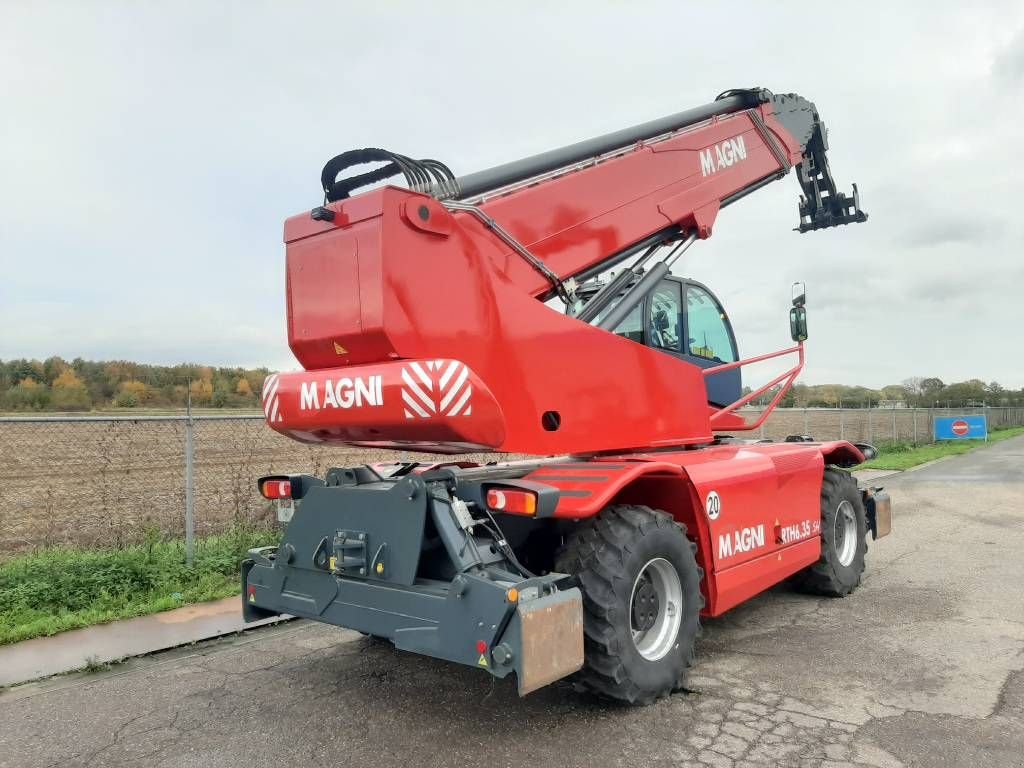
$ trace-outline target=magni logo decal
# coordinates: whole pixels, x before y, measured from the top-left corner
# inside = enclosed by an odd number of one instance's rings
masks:
[[[329,378],[323,382],[322,393],[317,381],[302,382],[300,390],[300,410],[344,409],[367,407],[378,407],[383,405],[382,375],[373,375],[365,377],[343,377],[335,381]]]
[[[731,166],[747,157],[747,152],[742,134],[722,142],[699,152],[702,176],[706,177],[723,169]]]

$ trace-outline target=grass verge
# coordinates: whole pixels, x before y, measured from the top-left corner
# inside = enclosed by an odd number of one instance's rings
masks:
[[[145,543],[112,550],[84,550],[64,547],[45,549],[0,563],[0,645],[119,619],[154,613],[193,603],[223,598],[240,592],[240,562],[249,548],[277,543],[279,532],[245,529],[197,540],[195,563],[191,569],[184,564],[184,541],[152,538]]]
[[[914,446],[908,442],[883,443],[879,445],[880,457],[860,465],[857,469],[905,470],[943,457],[963,454],[980,447],[1024,434],[1024,427],[1011,427],[990,431],[988,442],[973,440],[942,441],[920,446]]]

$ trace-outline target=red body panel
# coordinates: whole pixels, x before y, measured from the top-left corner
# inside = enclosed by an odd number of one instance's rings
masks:
[[[588,461],[545,464],[524,478],[560,489],[560,498],[556,516],[575,520],[593,516],[612,503],[642,504],[667,511],[687,526],[690,537],[698,544],[698,559],[705,571],[706,615],[718,615],[768,588],[789,575],[817,561],[820,556],[820,496],[824,465],[835,457],[855,464],[864,459],[856,447],[842,441],[822,444],[798,443],[727,444],[692,450],[601,457]],[[707,502],[712,494],[718,497],[714,505]]]
[[[282,433],[331,442],[366,442],[410,450],[457,450],[467,447],[538,454],[582,453],[707,443],[713,438],[702,372],[696,366],[576,320],[537,300],[552,288],[545,278],[467,212],[448,213],[434,198],[388,187],[328,206],[337,214],[333,222],[315,221],[303,214],[286,222],[289,344],[308,372],[280,375],[276,416],[269,425]],[[480,206],[560,276],[567,277],[604,261],[611,254],[674,223],[708,234],[722,199],[783,170],[745,111],[690,127],[656,144],[634,149],[590,167],[485,201]],[[471,370],[474,390],[473,412],[459,415],[457,424],[440,408],[421,420],[406,416],[398,381],[404,361],[458,360]],[[301,386],[354,376],[384,376],[383,405],[301,409]],[[745,156],[709,175],[703,174],[698,151],[731,140],[742,143]],[[768,112],[764,118],[793,162],[801,149]],[[333,370],[360,365],[360,371]]]

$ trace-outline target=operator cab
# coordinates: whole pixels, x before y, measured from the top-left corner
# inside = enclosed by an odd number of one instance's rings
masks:
[[[665,352],[702,368],[709,368],[738,360],[737,346],[731,324],[720,302],[706,286],[694,280],[668,276],[613,330],[617,335]],[[736,368],[706,378],[708,402],[719,407],[728,405],[741,398],[742,384],[740,369]],[[583,285],[577,292],[578,299],[570,312],[575,316],[602,286],[595,282]],[[595,324],[616,305],[616,299],[594,319]]]

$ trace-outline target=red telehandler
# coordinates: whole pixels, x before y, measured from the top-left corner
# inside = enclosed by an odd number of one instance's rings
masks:
[[[723,93],[711,104],[458,179],[443,163],[368,148],[337,155],[323,169],[324,204],[286,221],[288,343],[305,371],[268,376],[262,393],[268,426],[298,441],[439,453],[514,452],[537,457],[507,463],[405,463],[329,469],[323,477],[275,474],[258,482],[286,526],[279,546],[252,550],[243,567],[245,620],[290,613],[388,639],[398,648],[478,667],[499,678],[514,672],[522,695],[569,675],[579,688],[631,703],[647,703],[680,687],[703,617],[716,616],[785,579],[812,593],[843,597],[859,586],[869,532],[876,538],[890,532],[891,500],[880,488],[859,488],[848,470],[872,454],[871,446],[793,436],[785,441],[744,440],[725,434],[758,428],[771,409],[749,422],[739,409],[775,387],[774,409],[802,368],[807,334],[803,290],[790,308],[791,348],[741,361],[726,312],[707,286],[670,275],[670,267],[691,244],[709,238],[721,208],[798,168],[800,233],[865,220],[857,196],[838,193],[828,167],[826,134],[813,104],[796,95],[746,88]],[[740,366],[789,354],[797,356],[794,366],[756,391],[741,395]],[[406,185],[354,190],[401,175]],[[357,173],[348,169],[377,161],[385,165]]]

